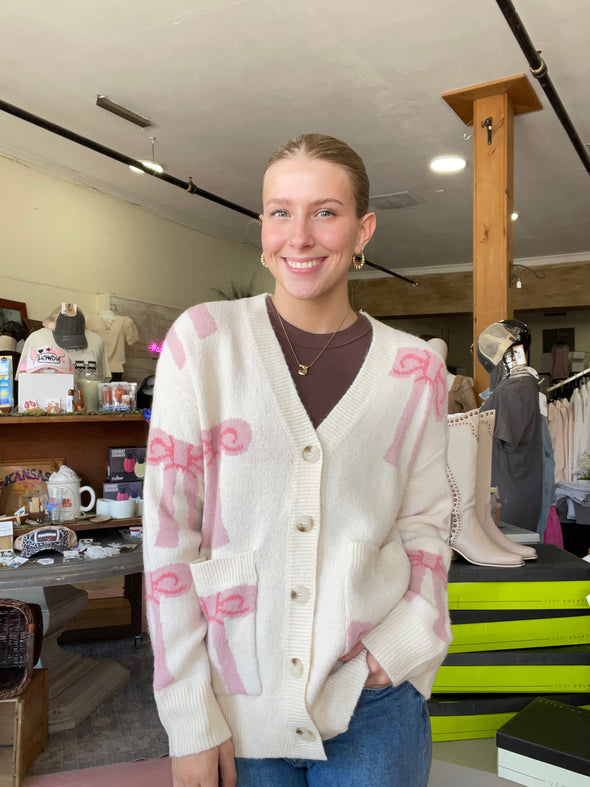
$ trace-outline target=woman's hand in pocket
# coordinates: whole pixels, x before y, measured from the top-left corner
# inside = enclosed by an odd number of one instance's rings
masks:
[[[369,670],[369,674],[364,686],[372,688],[379,687],[384,687],[391,684],[391,680],[379,663],[371,653],[367,651],[366,657]],[[348,662],[366,648],[360,640],[349,652],[338,660],[342,662]]]

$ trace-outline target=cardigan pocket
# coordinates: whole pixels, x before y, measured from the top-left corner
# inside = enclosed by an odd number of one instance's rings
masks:
[[[403,596],[408,587],[410,576],[410,562],[401,544],[394,540],[380,548],[374,544],[366,542],[354,542],[349,545],[348,556],[348,573],[345,593],[346,621],[346,653],[391,610]]]
[[[202,610],[208,625],[207,646],[212,676],[212,684],[215,693],[233,695],[237,694],[258,695],[261,691],[256,651],[256,630],[257,575],[253,551],[209,560],[200,560],[190,564],[193,580]]]

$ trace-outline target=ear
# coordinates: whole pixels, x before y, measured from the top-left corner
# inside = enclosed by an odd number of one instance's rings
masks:
[[[375,213],[371,212],[366,214],[360,219],[360,224],[358,244],[361,248],[358,253],[360,253],[368,243],[373,235],[376,227],[376,217]]]

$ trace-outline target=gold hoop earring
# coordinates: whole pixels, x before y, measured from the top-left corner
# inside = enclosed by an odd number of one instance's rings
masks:
[[[352,261],[352,267],[357,271],[361,269],[365,263],[365,259],[364,252],[359,253],[361,254],[353,254]]]
[[[261,264],[264,268],[268,268],[264,258],[264,252],[262,252],[260,256],[260,260]]]

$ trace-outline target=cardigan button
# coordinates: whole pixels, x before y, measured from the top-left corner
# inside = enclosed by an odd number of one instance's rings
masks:
[[[309,445],[303,449],[302,454],[304,460],[308,462],[313,463],[317,462],[320,458],[320,450],[317,446]]]
[[[289,662],[289,670],[291,675],[296,678],[300,678],[303,674],[303,664],[300,659],[296,658],[292,658]]]
[[[311,742],[315,739],[315,735],[311,730],[303,728],[297,728],[296,733],[300,738],[307,742]]]
[[[290,594],[290,598],[296,603],[300,604],[304,604],[308,602],[310,596],[309,591],[306,587],[301,585],[297,585],[291,589]]]
[[[296,522],[296,527],[298,531],[303,532],[309,532],[313,527],[313,519],[309,516],[305,515],[299,517]]]

